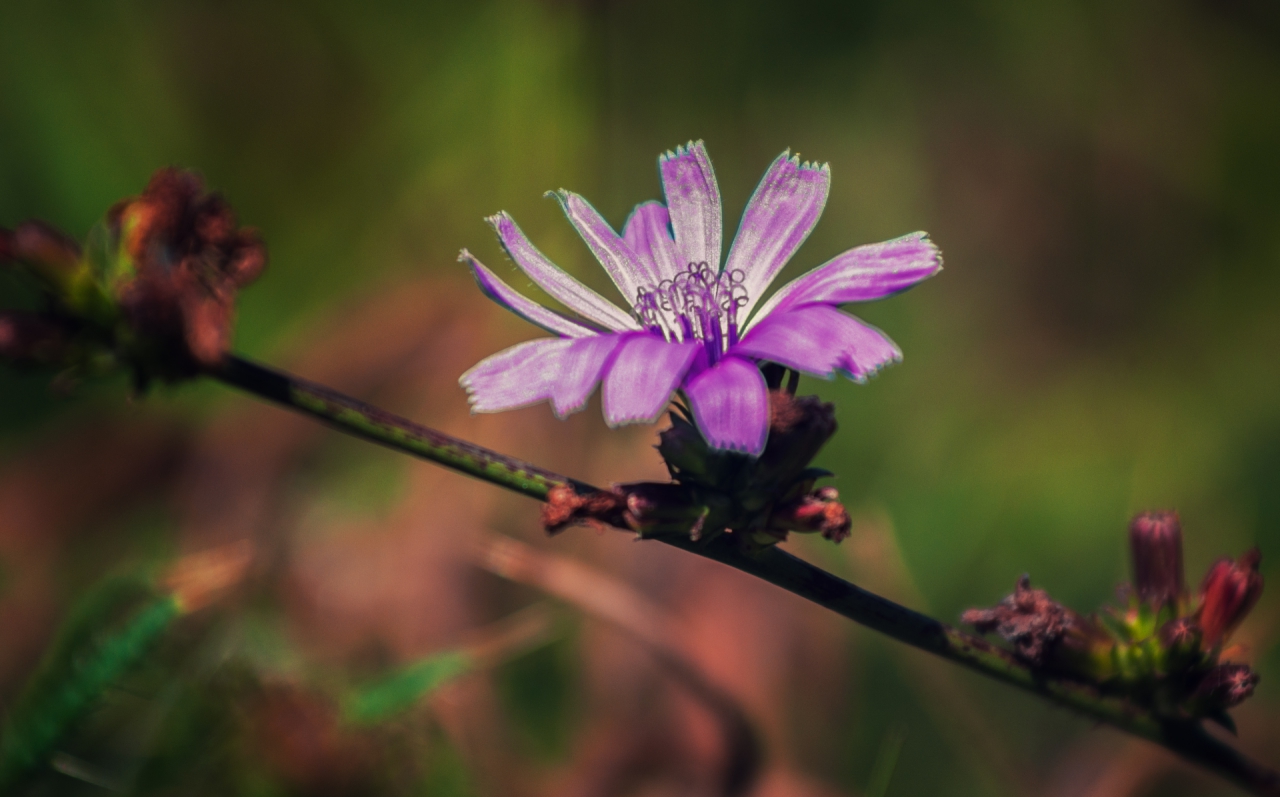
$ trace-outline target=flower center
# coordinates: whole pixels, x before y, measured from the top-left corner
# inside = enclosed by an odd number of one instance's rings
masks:
[[[704,262],[691,262],[684,271],[658,285],[639,289],[634,306],[636,316],[643,327],[651,333],[673,342],[702,341],[713,365],[738,339],[738,311],[748,300],[742,271],[715,271]]]

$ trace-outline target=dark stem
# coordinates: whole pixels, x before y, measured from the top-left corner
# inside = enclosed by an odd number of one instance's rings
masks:
[[[1256,794],[1280,797],[1280,774],[1257,763],[1207,733],[1198,723],[1164,721],[1147,710],[1078,682],[1046,676],[1006,650],[867,591],[775,547],[747,554],[730,534],[697,541],[682,537],[657,538],[662,542],[759,577],[874,630],[1157,743]],[[568,484],[584,495],[599,489],[436,431],[305,380],[229,355],[224,364],[209,375],[233,386],[318,419],[338,429],[407,454],[425,459],[543,501],[553,487]]]

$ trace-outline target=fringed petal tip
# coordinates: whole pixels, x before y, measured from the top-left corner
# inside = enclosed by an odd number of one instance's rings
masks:
[[[894,345],[894,355],[886,359],[864,366],[860,366],[851,360],[847,360],[837,369],[837,373],[842,374],[855,383],[861,385],[867,384],[873,378],[879,376],[881,371],[890,366],[902,362],[904,354]],[[834,378],[834,373],[828,378]]]
[[[507,224],[514,225],[514,221],[511,215],[505,211],[500,211],[483,219],[501,236],[503,226]]]
[[[825,173],[829,176],[830,172],[829,162],[808,161],[810,160],[801,161],[799,153],[792,153],[791,149],[787,148],[775,159],[775,163],[784,161],[789,163],[801,171],[813,171]]]
[[[659,155],[659,162],[664,163],[668,161],[680,158],[696,152],[706,158],[706,153],[704,140],[698,139],[697,141],[689,140],[686,144],[677,146]]]
[[[930,257],[934,267],[932,271],[921,279],[929,278],[944,269],[944,261],[941,249],[933,242],[929,233],[925,231],[917,231],[885,242],[890,245],[900,243],[922,245],[930,251]]]

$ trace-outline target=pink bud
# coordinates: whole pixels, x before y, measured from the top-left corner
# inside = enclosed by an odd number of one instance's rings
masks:
[[[1209,649],[1227,638],[1247,615],[1259,598],[1263,587],[1263,580],[1258,570],[1261,554],[1256,547],[1243,554],[1237,562],[1225,557],[1212,565],[1201,586],[1201,604],[1198,615],[1199,623],[1204,633],[1204,643]]]
[[[1140,599],[1158,609],[1166,604],[1175,603],[1185,591],[1181,529],[1177,513],[1171,512],[1146,512],[1135,517],[1129,527],[1134,579],[1134,585]]]

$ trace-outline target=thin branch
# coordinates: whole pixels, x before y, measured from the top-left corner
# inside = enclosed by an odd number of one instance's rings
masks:
[[[662,542],[756,576],[902,642],[947,659],[1158,744],[1256,794],[1280,797],[1280,774],[1252,760],[1206,732],[1198,723],[1166,721],[1141,707],[1078,682],[1046,676],[1006,650],[863,589],[774,547],[752,554],[745,553],[729,534],[696,541],[682,537],[659,537]],[[543,501],[554,486],[571,485],[581,494],[599,492],[598,488],[534,466],[415,423],[318,385],[231,355],[211,376],[255,395],[316,418],[344,432],[450,468]]]

